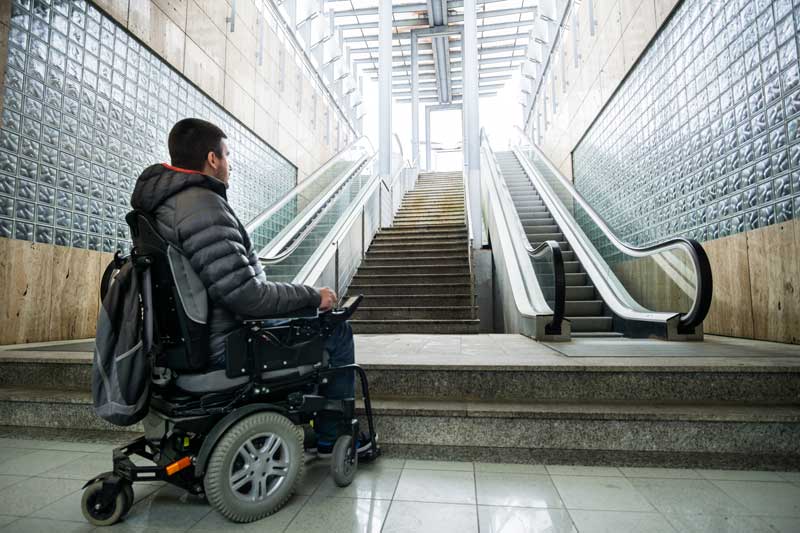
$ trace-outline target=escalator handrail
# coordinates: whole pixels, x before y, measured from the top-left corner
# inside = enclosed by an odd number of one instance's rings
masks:
[[[520,137],[525,143],[525,148],[533,149],[536,154],[548,167],[560,184],[592,219],[595,223],[620,252],[633,257],[645,257],[664,252],[666,249],[678,247],[685,249],[691,258],[697,275],[697,281],[692,305],[689,311],[679,316],[679,324],[682,330],[692,330],[703,322],[710,308],[713,290],[713,282],[710,264],[706,253],[700,243],[695,240],[681,237],[668,239],[661,242],[645,246],[633,246],[625,243],[616,236],[604,220],[561,173],[535,144],[520,130]],[[544,183],[548,190],[548,185]]]
[[[336,154],[324,163],[313,173],[308,177],[299,183],[275,203],[268,207],[253,219],[245,225],[245,229],[248,234],[252,234],[260,225],[271,217],[324,174],[344,153],[354,149],[360,143],[369,153],[373,152],[368,139],[362,136],[357,139],[345,148]],[[354,164],[358,165],[358,161]]]
[[[555,289],[554,305],[552,309],[552,319],[546,326],[546,334],[561,334],[561,325],[564,319],[565,311],[566,285],[566,279],[562,252],[558,242],[550,240],[544,242],[533,248],[524,231],[517,216],[517,231],[519,236],[518,241],[522,243],[525,251],[529,257],[535,259],[549,253],[553,258],[553,265]],[[492,182],[498,189],[503,190],[507,200],[511,201],[511,194],[504,180],[498,178],[500,174],[499,165],[483,128],[481,134],[481,147],[485,148],[490,165]],[[503,211],[514,209],[507,206]],[[511,224],[506,223],[507,227]]]
[[[349,180],[353,178],[374,155],[366,158],[360,158],[356,165],[352,167],[337,181],[336,186],[332,187],[325,196],[316,203],[316,207],[298,222],[294,227],[303,224],[301,232],[288,231],[278,245],[272,246],[273,252],[258,257],[263,265],[274,265],[280,263],[294,253],[304,241],[305,237],[316,228],[327,208],[331,205],[329,201],[334,197]],[[287,247],[285,242],[291,242]]]

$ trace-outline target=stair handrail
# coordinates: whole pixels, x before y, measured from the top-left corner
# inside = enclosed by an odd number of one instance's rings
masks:
[[[317,225],[320,213],[324,211],[325,207],[329,202],[354,175],[372,158],[374,154],[366,153],[358,157],[326,191],[326,192],[304,209],[303,214],[295,218],[293,222],[282,230],[265,246],[259,252],[259,258],[262,263],[268,265],[278,264],[284,260],[296,250],[305,238]],[[269,208],[270,216],[275,213],[289,201],[277,208]],[[264,217],[261,222],[265,221],[268,217]]]
[[[594,264],[601,257],[572,216],[564,211],[563,203],[547,181],[541,177],[521,150],[521,143],[525,143],[525,148],[533,150],[536,155],[549,169],[561,185],[591,218],[604,234],[620,252],[633,257],[648,257],[675,248],[684,249],[692,260],[696,275],[696,283],[692,305],[687,313],[650,312],[634,301],[621,284],[608,283],[607,287],[616,294],[607,302],[617,314],[623,317],[652,322],[665,320],[678,315],[679,332],[691,332],[702,323],[710,308],[713,289],[713,281],[710,263],[704,249],[697,240],[680,237],[668,239],[659,243],[645,246],[632,246],[619,239],[602,217],[598,214],[569,181],[519,127],[515,126],[518,131],[520,143],[514,147],[514,152],[528,175],[552,212],[554,209],[561,213],[568,230],[578,230],[585,238],[584,246],[587,242],[595,254],[587,254],[590,261]],[[600,266],[593,265],[600,272]]]
[[[536,259],[550,254],[553,258],[554,290],[554,304],[552,309],[547,302],[529,259],[526,264],[521,260],[522,256],[514,257],[518,266],[520,278],[516,279],[513,270],[510,276],[512,285],[517,281],[523,286],[523,291],[513,290],[514,297],[524,292],[528,295],[527,299],[517,300],[518,310],[522,316],[534,318],[552,316],[544,329],[545,334],[565,337],[569,334],[568,329],[564,327],[565,319],[566,279],[561,249],[558,242],[550,240],[543,242],[535,248],[530,244],[519,217],[513,217],[516,224],[509,220],[509,213],[516,213],[511,195],[504,180],[500,179],[499,165],[484,129],[481,128],[481,148],[487,161],[489,170],[489,184],[493,187],[500,205],[498,221],[502,223],[509,237],[513,239],[510,244],[514,248],[521,243],[523,250],[529,258]],[[515,239],[511,226],[517,234]]]
[[[378,211],[377,216],[378,223],[375,227],[376,234],[380,227],[382,203],[381,198],[381,190],[385,182],[378,172],[374,172],[370,179],[353,202],[349,213],[335,224],[324,241],[318,246],[317,250],[298,273],[294,281],[298,283],[317,285],[320,280],[324,280],[325,271],[332,262],[334,266],[333,279],[333,288],[339,298],[342,298],[352,280],[352,276],[344,281],[340,280],[340,268],[342,261],[340,255],[341,245],[351,232],[357,221],[361,220],[361,259],[362,261],[375,233],[368,235],[373,229],[367,230],[366,225],[367,204],[374,200],[377,192]],[[393,184],[398,181],[398,176],[407,169],[412,167],[401,165],[395,172],[391,180]]]

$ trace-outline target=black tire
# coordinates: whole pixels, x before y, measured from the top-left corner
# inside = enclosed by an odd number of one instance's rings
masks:
[[[122,486],[122,492],[125,497],[125,507],[122,516],[123,518],[129,512],[132,507],[134,503],[135,498],[133,489],[130,483],[125,482]]]
[[[231,521],[242,523],[258,520],[279,510],[290,499],[302,477],[304,468],[303,443],[303,431],[285,417],[275,412],[261,412],[243,419],[230,428],[217,443],[210,457],[204,480],[205,493],[208,500],[215,509]],[[247,443],[257,454],[253,455],[245,448]],[[270,456],[269,451],[274,444],[277,450]],[[245,467],[245,455],[249,456]],[[278,468],[281,474],[274,473]]]
[[[102,507],[97,500],[103,489],[103,481],[101,480],[90,485],[84,490],[81,503],[82,512],[87,521],[96,526],[109,526],[114,524],[120,520],[127,511],[126,507],[127,499],[124,489],[118,493],[112,503],[105,507]]]
[[[350,485],[354,479],[358,463],[358,455],[353,450],[352,436],[348,435],[342,435],[337,440],[333,449],[331,463],[331,471],[335,484],[340,487],[345,487]]]

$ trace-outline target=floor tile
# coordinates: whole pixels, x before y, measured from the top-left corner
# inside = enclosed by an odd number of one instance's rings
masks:
[[[92,452],[98,452],[107,450],[110,447],[114,448],[108,444],[76,442],[53,440],[22,439],[12,438],[0,438],[0,448],[19,448],[33,450],[55,450],[59,451]]]
[[[0,514],[6,515],[25,516],[56,501],[73,492],[80,490],[82,483],[76,480],[30,478],[3,489],[0,493]]]
[[[482,472],[476,474],[477,498],[480,505],[545,508],[562,508],[563,504],[549,476],[538,474],[515,474]]]
[[[383,457],[379,457],[378,459],[369,463],[359,463],[359,469],[365,468],[368,469],[376,468],[397,469],[403,469],[407,460],[401,458]]]
[[[655,510],[633,486],[627,478],[575,476],[552,476],[553,481],[566,507],[572,509],[622,511],[639,511],[646,512]]]
[[[330,476],[330,464],[327,462],[318,461],[306,465],[304,475],[295,492],[301,495],[311,495],[319,487],[323,480]]]
[[[33,453],[34,450],[18,448],[6,448],[0,447],[0,463],[10,460],[18,458],[28,454]]]
[[[240,532],[244,533],[255,532],[282,532],[296,516],[309,497],[295,494],[284,507],[275,513],[263,519],[251,523],[241,524],[230,521],[214,510],[209,513],[188,531],[199,531]]]
[[[32,513],[31,517],[68,521],[85,522],[81,509],[81,501],[83,494],[83,490],[78,490]],[[134,494],[134,503],[138,502],[154,493],[162,487],[159,486],[140,483],[133,484]]]
[[[2,527],[8,524],[17,520],[19,520],[19,517],[15,516],[4,515],[0,515],[0,527]]]
[[[564,509],[537,509],[513,507],[497,507],[478,505],[480,533],[577,533],[577,530],[573,524],[568,512]]]
[[[737,516],[753,514],[745,509],[736,501],[714,485],[711,481],[703,480],[659,479],[631,479],[630,481],[661,513],[680,514],[710,514],[726,516]]]
[[[582,466],[572,465],[546,465],[547,472],[553,475],[576,476],[588,476],[603,477],[607,476],[614,477],[623,476],[622,472],[618,469],[614,467]]]
[[[547,471],[544,465],[538,464],[523,464],[479,463],[475,463],[475,471],[478,472],[514,473],[521,474],[547,474]]]
[[[476,506],[472,505],[433,503],[393,501],[387,518],[382,533],[478,533],[478,523]]]
[[[94,531],[95,527],[85,521],[81,523],[37,518],[22,518],[5,526],[2,530],[3,533],[52,533],[56,531],[59,533],[88,533]]]
[[[675,530],[661,514],[657,513],[633,512],[601,511],[571,510],[569,512],[580,533],[675,533]]]
[[[127,525],[134,527],[149,527],[173,529],[178,528],[189,528],[207,515],[212,510],[207,502],[202,498],[190,495],[185,491],[171,485],[167,485],[133,506],[126,518]]]
[[[391,501],[382,500],[312,497],[303,507],[286,529],[286,533],[379,533],[386,517]]]
[[[621,467],[620,470],[626,477],[633,478],[649,478],[672,479],[702,479],[702,477],[697,471],[690,469],[664,468],[628,467]]]
[[[763,517],[763,520],[779,533],[796,533],[800,532],[800,519],[796,518],[770,517]]]
[[[779,474],[784,480],[792,482],[800,485],[800,472],[780,472]]]
[[[470,472],[413,470],[405,469],[402,473],[394,499],[406,501],[416,501],[438,503],[453,503],[476,504],[474,474]]]
[[[352,483],[347,487],[338,487],[331,476],[324,479],[314,494],[315,496],[336,497],[361,498],[391,500],[394,495],[402,470],[376,469],[368,471],[359,468]]]
[[[26,476],[0,475],[0,476],[0,490],[15,484],[27,478]]]
[[[404,469],[431,470],[458,471],[474,472],[474,466],[472,462],[439,461],[417,460],[406,460]]]
[[[52,477],[70,479],[80,479],[86,481],[101,473],[109,471],[113,469],[113,462],[111,454],[99,453],[90,453],[76,459],[38,474],[41,477]]]
[[[710,480],[739,481],[753,481],[776,482],[783,482],[786,480],[781,477],[779,473],[770,471],[750,471],[728,470],[698,470],[698,473],[704,478]]]
[[[666,517],[676,530],[684,533],[774,533],[770,526],[759,517],[747,516],[726,516],[699,514],[687,514],[681,515],[667,514]]]
[[[57,467],[75,460],[86,455],[86,452],[80,452],[49,450],[40,450],[23,456],[0,463],[0,474],[21,475],[37,475]]]
[[[749,514],[790,517],[800,517],[800,487],[787,482],[779,483],[740,481],[713,481],[722,490],[751,511]]]

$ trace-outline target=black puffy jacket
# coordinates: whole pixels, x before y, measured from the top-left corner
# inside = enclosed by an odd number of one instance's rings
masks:
[[[183,251],[205,286],[209,297],[209,317],[211,362],[213,366],[224,366],[224,336],[239,326],[241,318],[254,318],[285,313],[308,306],[319,307],[320,295],[316,289],[302,285],[268,281],[252,248],[252,244],[243,226],[227,202],[225,185],[219,179],[196,172],[159,164],[146,168],[138,179],[131,200],[132,207],[153,214],[158,224],[158,231],[168,241]]]

